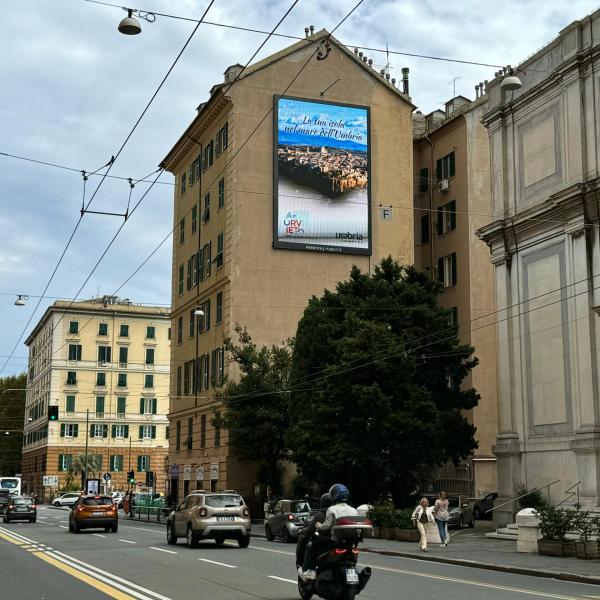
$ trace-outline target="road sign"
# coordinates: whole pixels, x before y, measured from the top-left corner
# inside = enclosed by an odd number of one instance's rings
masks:
[[[43,476],[43,486],[48,486],[57,487],[58,485],[58,476]]]
[[[111,481],[111,477],[110,473],[106,472],[103,476],[103,479],[108,482],[110,479]]]

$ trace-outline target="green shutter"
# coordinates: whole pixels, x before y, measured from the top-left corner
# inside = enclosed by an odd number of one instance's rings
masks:
[[[65,435],[65,425],[66,424],[62,423],[60,429],[60,437],[64,437]]]
[[[126,398],[124,397],[118,397],[117,400],[117,412],[123,415],[126,411]]]
[[[151,428],[151,438],[154,439],[156,438],[156,426],[153,425]]]
[[[449,207],[450,213],[450,229],[454,230],[455,228],[456,230],[456,201],[454,200],[450,203]]]
[[[141,472],[142,471],[141,466],[141,456],[138,456],[137,459],[137,472]]]
[[[129,438],[129,425],[125,425],[124,428],[124,436],[125,438]]]
[[[437,277],[438,281],[439,281],[443,283],[444,281],[444,267],[443,258],[439,258],[438,261],[438,270]]]
[[[116,425],[114,424],[112,424],[111,429],[111,437],[114,438],[116,437]]]
[[[66,411],[69,412],[74,412],[75,410],[75,396],[67,396],[66,399]]]
[[[89,433],[90,437],[93,437],[94,433],[94,425],[92,425],[94,424],[90,425],[90,428]]]
[[[455,154],[453,151],[449,156],[449,177],[451,177],[455,176]]]
[[[437,233],[438,235],[442,235],[443,231],[443,214],[444,208],[445,207],[441,206],[437,208]]]
[[[79,425],[77,424],[75,424],[73,430],[73,437],[78,437],[78,429]]]
[[[452,285],[456,285],[457,281],[457,268],[456,253],[451,254],[452,272]]]
[[[107,438],[108,436],[108,426],[107,424],[103,424],[103,438]]]
[[[442,179],[442,159],[438,159],[436,162],[436,177],[438,181]]]
[[[144,398],[140,398],[140,414],[144,414]]]
[[[123,455],[118,455],[117,458],[117,466],[119,471],[123,471]]]
[[[59,454],[58,457],[58,471],[62,471],[64,470],[63,465],[63,454]]]
[[[152,414],[157,414],[157,398],[152,398]]]
[[[139,426],[139,438],[140,440],[143,439],[143,426]]]

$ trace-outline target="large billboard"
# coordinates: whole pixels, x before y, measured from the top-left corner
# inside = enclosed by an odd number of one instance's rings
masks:
[[[371,254],[369,109],[363,106],[347,105],[289,97],[275,96],[274,104],[274,248],[357,254]]]

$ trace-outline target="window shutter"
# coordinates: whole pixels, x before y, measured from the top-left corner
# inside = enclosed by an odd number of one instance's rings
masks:
[[[60,437],[64,437],[65,435],[65,424],[63,423],[61,424],[60,433]]]
[[[124,428],[124,436],[125,438],[129,438],[129,425],[125,425]]]
[[[77,424],[75,424],[73,430],[73,437],[78,437],[78,429],[79,425]]]
[[[144,414],[144,398],[140,398],[140,414]]]
[[[94,425],[92,425],[94,424],[90,425],[90,429],[89,433],[90,437],[94,437]]]
[[[211,267],[212,263],[211,258],[211,242],[210,240],[206,246],[206,252],[207,256],[205,256],[206,264],[206,277],[209,277],[211,274]]]
[[[143,426],[140,425],[139,428],[139,438],[140,440],[143,439]]]
[[[211,382],[213,386],[213,388],[216,384],[216,369],[217,365],[216,354],[217,350],[213,350],[211,353]]]
[[[102,436],[103,438],[107,438],[108,436],[108,426],[107,424],[103,424],[103,432]]]
[[[438,235],[442,235],[443,231],[443,213],[444,207],[442,206],[437,208],[437,233]]]
[[[141,472],[142,469],[141,468],[142,457],[140,456],[138,456],[137,459],[137,471],[140,472]]]
[[[439,258],[438,261],[438,270],[437,277],[438,281],[442,282],[443,284],[444,280],[444,263],[443,258]]]
[[[436,162],[436,177],[438,181],[442,179],[442,159],[438,159]]]
[[[452,274],[452,285],[456,285],[457,281],[457,268],[456,253],[451,254]]]
[[[150,455],[147,455],[146,458],[146,471],[150,471],[151,470],[150,461]]]
[[[449,156],[449,176],[451,177],[455,176],[455,154],[453,151]]]
[[[198,268],[198,281],[199,281],[204,278],[204,266],[203,249],[199,249],[197,254],[198,256],[197,260]]]
[[[111,429],[111,437],[114,438],[116,437],[116,425],[114,424],[112,424]]]
[[[152,398],[152,414],[157,414],[157,398]]]
[[[151,438],[154,439],[156,438],[156,426],[153,425],[151,428]]]
[[[454,199],[450,204],[449,208],[450,212],[450,227],[452,230],[456,229],[456,202]]]
[[[64,456],[63,454],[59,454],[58,457],[58,470],[60,471],[64,471],[64,462],[63,458]]]

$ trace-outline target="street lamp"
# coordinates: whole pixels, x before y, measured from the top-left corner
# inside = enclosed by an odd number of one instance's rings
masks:
[[[520,79],[514,73],[512,68],[510,65],[506,68],[507,74],[503,79],[501,83],[501,89],[507,91],[516,91],[522,87],[522,83]]]
[[[17,298],[14,302],[15,307],[16,306],[24,306],[29,298],[28,296],[23,294],[19,294]]]
[[[153,13],[140,11],[136,9],[132,9],[123,7],[123,11],[124,9],[129,15],[121,20],[118,26],[118,31],[126,35],[136,35],[142,32],[140,23],[133,15],[134,13],[140,18],[145,20],[150,23],[154,22],[157,16]]]

